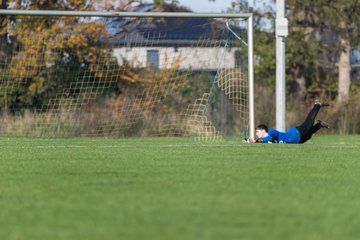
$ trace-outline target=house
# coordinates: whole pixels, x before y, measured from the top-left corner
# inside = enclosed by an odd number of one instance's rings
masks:
[[[220,68],[232,68],[239,67],[242,63],[240,41],[228,30],[224,21],[204,18],[174,18],[152,19],[143,19],[126,18],[119,21],[115,19],[109,21],[108,27],[113,36],[108,41],[113,47],[113,55],[116,59],[119,65],[123,65],[126,61],[131,67],[140,68],[152,67],[154,70],[161,69],[169,69],[175,66],[180,70],[185,70],[190,68],[194,71],[200,70],[215,71]],[[142,12],[153,10],[147,5],[138,11]],[[240,28],[234,27],[234,31],[240,31]]]

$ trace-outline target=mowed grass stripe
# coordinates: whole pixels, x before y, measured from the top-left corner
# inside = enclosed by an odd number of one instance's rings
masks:
[[[357,213],[360,209],[360,195],[359,136],[316,136],[310,143],[302,145],[272,145],[244,144],[234,141],[207,143],[194,142],[190,139],[172,138],[122,139],[81,138],[77,139],[52,139],[0,138],[0,194],[1,213],[0,218],[0,239],[358,239],[360,219]]]

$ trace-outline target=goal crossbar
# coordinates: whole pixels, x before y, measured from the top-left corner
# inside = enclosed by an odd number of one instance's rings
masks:
[[[71,16],[94,17],[166,17],[189,18],[191,17],[196,18],[230,18],[247,19],[253,16],[251,13],[236,14],[234,13],[199,13],[177,12],[145,12],[147,13],[139,12],[122,12],[90,11],[76,11],[54,10],[4,10],[0,10],[0,15],[21,15],[44,16]]]

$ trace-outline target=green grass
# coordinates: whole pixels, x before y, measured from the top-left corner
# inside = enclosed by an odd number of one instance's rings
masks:
[[[204,143],[192,142],[188,139],[166,138],[142,139],[103,139],[99,138],[57,139],[0,138],[0,239],[121,239],[125,240],[138,239],[182,239],[359,239],[360,233],[360,136],[315,136],[311,142],[302,145],[244,144],[236,142]]]

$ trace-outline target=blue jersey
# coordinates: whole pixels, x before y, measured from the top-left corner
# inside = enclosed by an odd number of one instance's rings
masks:
[[[290,128],[286,133],[282,132],[272,129],[268,131],[269,136],[262,138],[261,137],[262,143],[276,142],[274,143],[299,143],[300,141],[300,135],[299,131],[295,128]]]

